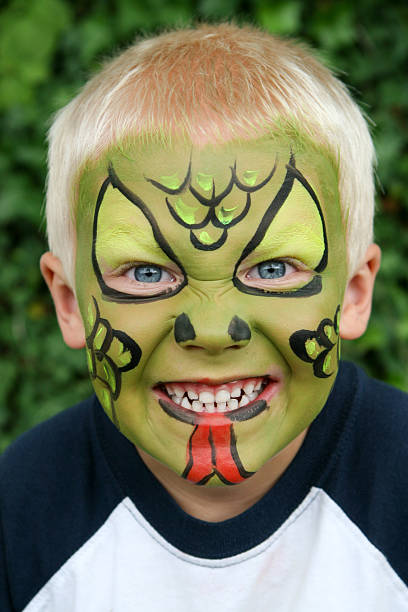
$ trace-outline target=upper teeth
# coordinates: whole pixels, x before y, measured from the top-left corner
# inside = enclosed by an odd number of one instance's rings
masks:
[[[191,383],[169,383],[165,384],[166,391],[173,401],[184,408],[199,412],[226,412],[248,404],[255,399],[260,393],[263,387],[264,380],[261,378],[232,383],[227,385],[220,385],[219,389],[205,385],[199,385]]]

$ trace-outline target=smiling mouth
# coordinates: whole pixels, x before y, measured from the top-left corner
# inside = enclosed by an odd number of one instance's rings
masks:
[[[161,383],[153,389],[163,410],[170,416],[180,421],[195,425],[204,422],[210,421],[215,426],[219,420],[224,425],[226,418],[232,422],[249,420],[262,412],[268,407],[268,402],[277,391],[280,386],[280,382],[267,376],[242,379],[215,385],[187,382],[171,382]]]

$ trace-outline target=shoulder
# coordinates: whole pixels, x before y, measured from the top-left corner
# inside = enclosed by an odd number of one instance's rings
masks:
[[[75,463],[75,454],[74,449],[83,450],[89,433],[93,397],[88,399],[60,413],[23,434],[7,448],[0,458],[0,487],[6,486],[9,493],[8,483],[12,482],[14,491],[25,482],[34,482],[48,473],[53,474],[61,462],[64,463],[68,458]]]
[[[408,459],[408,447],[407,443],[408,429],[408,394],[385,383],[371,378],[358,369],[359,385],[356,400],[359,404],[355,424],[355,437],[360,439],[361,447],[372,454],[372,458],[377,464],[382,458],[383,472],[392,467],[394,473],[395,467],[394,460],[404,455]],[[408,460],[404,467],[408,476]],[[387,457],[389,461],[383,462]]]
[[[6,450],[0,461],[0,505],[3,555],[7,562],[6,572],[9,588],[20,610],[49,579],[99,528],[106,520],[122,495],[108,467],[95,429],[94,410],[101,409],[95,398],[90,398],[46,421],[20,437]]]
[[[95,425],[96,414],[103,411],[94,395],[86,400],[66,410],[35,427],[21,436],[5,451],[0,459],[0,504],[4,517],[28,516],[27,510],[29,506],[32,518],[50,516],[67,516],[67,507],[74,508],[75,503],[79,503],[84,510],[83,500],[90,500],[89,491],[97,492],[99,486],[107,490],[115,481],[107,464]]]
[[[406,528],[408,517],[408,395],[392,386],[368,377],[361,369],[351,364],[344,364],[341,385],[350,385],[353,389],[350,402],[351,406],[340,438],[341,443],[334,469],[324,488],[365,536],[384,556],[402,579],[408,583],[408,560],[406,554],[408,547],[408,537]]]
[[[405,442],[408,429],[408,394],[388,384],[370,377],[358,366],[349,362],[342,362],[336,382],[337,398],[337,404],[342,400],[351,406],[347,411],[347,427],[353,433],[352,437],[355,441],[361,436],[361,445],[369,450],[371,442],[376,439],[376,451],[391,452],[398,449],[398,442]]]

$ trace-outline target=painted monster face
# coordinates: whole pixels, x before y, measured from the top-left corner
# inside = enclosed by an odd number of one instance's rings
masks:
[[[313,147],[288,145],[266,138],[254,141],[196,148],[181,143],[166,147],[145,143],[111,152],[82,174],[77,219],[77,294],[86,329],[88,363],[94,387],[104,409],[122,433],[136,445],[189,481],[207,485],[234,484],[248,478],[309,425],[326,402],[338,368],[338,328],[340,308],[346,283],[346,255],[335,171],[327,158]]]

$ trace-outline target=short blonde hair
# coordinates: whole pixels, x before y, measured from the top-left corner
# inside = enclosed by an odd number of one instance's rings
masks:
[[[344,85],[303,44],[278,38],[251,26],[240,27],[226,23],[177,30],[137,42],[115,58],[107,62],[101,71],[89,81],[72,101],[58,112],[49,133],[49,167],[46,212],[50,250],[61,259],[68,280],[74,287],[75,249],[75,210],[80,172],[86,163],[97,159],[102,153],[128,136],[170,134],[182,133],[193,145],[201,146],[210,143],[219,143],[238,138],[253,138],[282,122],[298,126],[302,134],[328,149],[337,161],[340,197],[344,221],[347,226],[348,260],[349,274],[356,269],[373,237],[374,191],[373,169],[375,153],[366,121]]]

